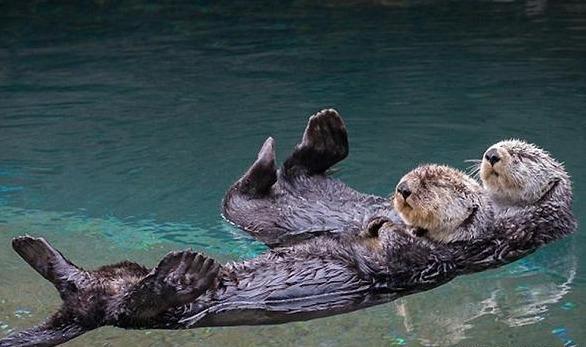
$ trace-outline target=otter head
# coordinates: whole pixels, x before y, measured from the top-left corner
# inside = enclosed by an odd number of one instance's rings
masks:
[[[395,209],[406,224],[417,229],[424,229],[428,238],[442,242],[447,242],[470,239],[480,236],[486,226],[485,220],[493,214],[489,201],[480,185],[473,179],[460,171],[446,166],[434,165],[424,165],[411,171],[402,178],[396,188],[393,199]]]
[[[562,165],[554,159],[544,150],[532,144],[519,140],[505,140],[492,145],[484,154],[480,167],[480,177],[484,187],[490,196],[499,206],[523,206],[535,204],[561,180],[567,181],[569,179]]]

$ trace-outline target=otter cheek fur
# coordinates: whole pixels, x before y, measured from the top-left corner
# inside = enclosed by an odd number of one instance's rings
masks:
[[[569,179],[562,165],[554,159],[545,151],[532,144],[519,140],[504,140],[490,147],[484,154],[480,167],[480,177],[486,190],[492,199],[501,207],[530,205],[536,203],[552,186],[556,182],[561,179],[565,180]]]
[[[486,228],[483,217],[492,213],[491,207],[484,195],[480,185],[470,177],[455,169],[446,166],[434,165],[426,165],[417,168],[405,175],[397,186],[393,199],[394,207],[404,222],[410,226],[427,230],[427,237],[440,242],[448,242],[469,239],[477,236]]]

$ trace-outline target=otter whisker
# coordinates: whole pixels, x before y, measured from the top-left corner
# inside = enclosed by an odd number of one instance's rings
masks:
[[[465,171],[468,175],[477,178],[479,178],[479,175],[481,163],[483,161],[479,160],[468,160],[465,162],[473,162],[473,164],[466,168]]]

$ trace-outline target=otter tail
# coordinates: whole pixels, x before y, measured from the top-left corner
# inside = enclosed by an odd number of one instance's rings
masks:
[[[42,238],[35,238],[28,236],[14,238],[12,244],[15,251],[32,267],[46,279],[53,283],[64,301],[76,293],[78,289],[88,277],[88,273],[74,265]],[[54,346],[65,342],[90,330],[77,323],[77,318],[67,314],[60,310],[41,325],[23,331],[14,333],[0,340],[0,347],[19,346]]]
[[[307,175],[323,174],[334,165],[347,157],[349,151],[348,144],[348,138],[345,125],[341,117],[337,111],[333,109],[325,109],[310,117],[306,128],[303,135],[301,143],[297,144],[293,152],[286,160],[283,165],[283,174],[287,177],[294,177],[302,174]]]

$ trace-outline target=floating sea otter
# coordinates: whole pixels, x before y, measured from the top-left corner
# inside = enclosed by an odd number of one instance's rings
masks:
[[[169,253],[152,272],[137,264],[126,262],[101,268],[96,271],[86,271],[75,266],[42,239],[24,237],[13,240],[13,248],[37,271],[56,286],[64,302],[62,308],[45,323],[35,328],[11,335],[0,341],[2,347],[17,345],[53,345],[61,343],[100,326],[111,325],[127,328],[185,329],[204,326],[270,324],[309,319],[351,311],[391,301],[401,296],[433,288],[450,280],[460,273],[477,271],[507,263],[531,252],[544,243],[557,239],[573,231],[576,225],[570,210],[571,192],[568,177],[562,175],[562,179],[555,184],[532,206],[515,210],[486,224],[487,232],[478,238],[438,238],[438,242],[412,236],[409,232],[412,228],[380,218],[372,218],[359,233],[341,233],[314,238],[289,247],[275,249],[249,261],[219,267],[213,260],[189,251]],[[400,181],[401,195],[412,210],[425,209],[427,205],[414,203],[416,197],[433,197],[438,191],[457,198],[464,188],[463,199],[475,203],[482,200],[483,191],[468,185],[451,184],[455,171],[444,167],[430,166],[417,169],[421,172],[428,170],[436,174]],[[454,224],[453,234],[465,233],[469,226],[491,211],[489,206],[469,210],[464,204],[456,208],[466,213],[456,213],[463,222]],[[453,214],[450,202],[436,212],[440,221],[443,214]],[[450,234],[450,230],[430,228],[427,233],[432,240],[435,230]],[[425,189],[423,184],[416,190],[410,185],[416,181],[435,188]],[[410,223],[416,228],[418,219],[414,218]],[[403,190],[407,181],[409,194]],[[249,190],[254,194],[264,194],[260,191]]]
[[[273,138],[268,138],[258,153],[258,158],[248,170],[228,191],[223,201],[223,214],[226,219],[247,231],[254,237],[272,247],[282,246],[324,234],[333,234],[341,231],[357,233],[365,227],[373,216],[383,216],[400,223],[400,218],[393,209],[392,202],[386,198],[360,193],[328,175],[327,170],[347,156],[348,152],[347,132],[342,119],[334,109],[326,109],[310,117],[302,139],[293,152],[285,161],[281,169],[277,170]]]
[[[346,128],[340,115],[334,109],[325,109],[310,117],[301,141],[277,171],[273,138],[268,138],[263,145],[256,160],[243,176],[228,190],[223,201],[223,215],[230,221],[270,247],[276,247],[293,243],[319,235],[344,233],[349,235],[358,233],[374,218],[387,218],[397,223],[406,218],[408,224],[412,224],[408,205],[401,199],[404,179],[397,187],[394,201],[378,196],[361,193],[329,175],[327,170],[346,157],[349,151]],[[519,140],[506,140],[491,146],[477,163],[480,177],[490,199],[483,198],[476,203],[475,212],[481,206],[492,205],[501,213],[512,214],[516,212],[514,208],[537,206],[549,201],[543,197],[549,197],[554,208],[571,205],[571,182],[562,165],[540,148]],[[463,174],[453,173],[461,184],[477,185],[472,179]],[[431,226],[423,221],[424,216],[419,216],[420,232]],[[448,203],[437,196],[431,203],[438,204]],[[548,194],[556,191],[567,192],[550,198]],[[430,207],[424,211],[433,210],[429,200],[421,203]],[[467,238],[475,238],[475,234],[469,233]],[[411,175],[418,174],[416,169]],[[420,173],[428,173],[430,169]],[[555,189],[559,184],[561,189]]]

